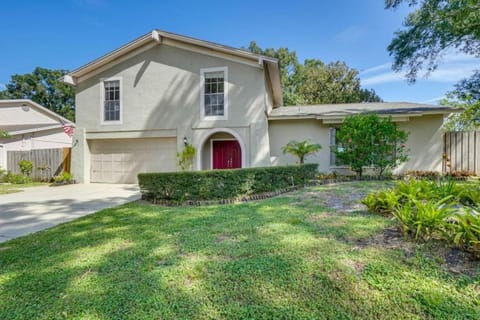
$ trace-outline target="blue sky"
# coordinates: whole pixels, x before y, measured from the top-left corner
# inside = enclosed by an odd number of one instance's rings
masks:
[[[9,80],[11,74],[31,72],[36,66],[59,69],[74,69],[156,28],[236,47],[247,46],[252,39],[262,47],[286,47],[297,52],[300,59],[317,58],[327,62],[341,60],[360,71],[363,87],[375,89],[385,101],[408,101],[433,103],[453,88],[453,84],[462,78],[467,77],[479,66],[478,60],[452,52],[447,53],[440,68],[427,79],[422,78],[413,85],[407,84],[402,75],[391,71],[391,60],[386,49],[395,31],[400,29],[409,8],[405,6],[395,11],[385,11],[382,0],[309,1],[218,1],[214,0],[200,1],[86,0],[25,0],[2,2],[2,18],[0,22],[0,37],[2,44],[0,51],[0,90]]]

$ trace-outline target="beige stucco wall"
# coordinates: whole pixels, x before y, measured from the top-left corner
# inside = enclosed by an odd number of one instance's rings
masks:
[[[320,143],[324,148],[314,156],[307,157],[306,162],[314,162],[319,163],[319,172],[329,172],[334,171],[345,173],[348,171],[330,165],[329,136],[329,125],[325,125],[319,120],[273,120],[269,122],[270,147],[273,163],[278,165],[295,163],[296,158],[288,154],[284,155],[280,149],[291,140],[302,140],[309,139],[315,143]],[[443,121],[443,115],[412,117],[406,122],[398,122],[399,127],[411,133],[405,147],[410,148],[409,157],[409,161],[399,166],[394,172],[399,173],[408,170],[425,170],[442,172],[442,153],[443,148],[442,135],[443,133],[441,128]]]
[[[436,115],[434,116],[411,117],[409,122],[399,122],[399,127],[411,133],[405,146],[410,149],[409,156],[409,161],[399,166],[397,172],[400,172],[408,170],[425,170],[442,172],[443,132],[441,127],[443,123],[443,115]]]
[[[269,122],[270,150],[271,148],[272,163],[276,165],[294,164],[298,159],[289,154],[283,154],[282,149],[289,141],[294,140],[300,141],[308,139],[313,143],[319,143],[322,147],[321,151],[312,156],[308,156],[305,161],[307,163],[319,163],[319,171],[325,172],[330,170],[329,161],[330,161],[329,144],[329,127],[322,125],[321,121],[315,120],[273,120]]]
[[[145,136],[160,137],[174,133],[177,138],[177,152],[183,149],[183,136],[198,149],[198,158],[195,162],[195,168],[202,168],[201,149],[208,136],[223,128],[229,128],[242,142],[245,159],[244,167],[269,165],[270,161],[268,130],[266,112],[271,100],[267,93],[264,71],[260,68],[228,60],[165,45],[159,45],[111,68],[79,84],[76,89],[76,123],[79,130],[85,129],[85,134],[79,133],[75,138],[85,139],[93,134],[103,133],[102,139],[113,138],[121,131],[126,138],[130,135],[140,137]],[[228,67],[228,120],[201,120],[200,69],[212,67]],[[114,125],[106,125],[101,123],[102,114],[101,81],[110,78],[121,78],[122,124]],[[72,169],[78,180],[88,182],[89,163],[85,163],[89,149],[80,145],[73,153]]]

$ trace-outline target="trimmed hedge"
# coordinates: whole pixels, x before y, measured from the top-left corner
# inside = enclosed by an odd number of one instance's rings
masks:
[[[287,188],[305,185],[309,180],[314,179],[317,173],[318,164],[306,164],[302,165],[280,166],[222,170],[197,171],[162,173],[138,173],[138,180],[143,199],[151,201],[175,201],[179,202],[230,199],[237,199],[254,194],[273,192]]]

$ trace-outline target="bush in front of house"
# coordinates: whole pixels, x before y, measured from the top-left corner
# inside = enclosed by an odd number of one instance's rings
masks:
[[[139,173],[138,179],[143,198],[152,202],[165,201],[179,202],[190,201],[221,200],[237,199],[255,194],[259,194],[278,191],[292,187],[303,186],[310,180],[316,177],[318,164],[305,164],[303,165],[249,168],[226,170],[194,171],[163,173]]]
[[[358,178],[362,178],[364,168],[369,167],[373,167],[378,176],[382,177],[400,164],[408,160],[408,151],[405,144],[407,140],[409,133],[401,129],[392,121],[391,117],[385,118],[381,118],[378,114],[372,113],[366,113],[347,116],[340,127],[336,131],[335,140],[335,144],[332,149],[336,156],[338,165],[348,165],[352,171],[356,172]]]

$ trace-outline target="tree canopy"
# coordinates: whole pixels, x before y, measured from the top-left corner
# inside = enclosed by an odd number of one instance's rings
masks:
[[[425,68],[429,72],[436,69],[444,53],[450,48],[480,58],[480,0],[385,0],[386,9],[396,8],[402,3],[406,3],[411,6],[418,6],[415,10],[409,14],[404,22],[404,29],[396,32],[394,37],[387,49],[394,59],[393,69],[399,71],[403,69],[407,69],[407,80],[414,82],[419,71]]]
[[[377,102],[382,101],[372,88],[371,90],[361,88],[360,80],[358,76],[358,71],[349,67],[343,62],[339,61],[327,64],[320,60],[316,59],[306,59],[303,64],[299,62],[295,51],[291,51],[287,48],[272,49],[274,48],[261,49],[253,40],[249,45],[248,50],[257,54],[261,54],[279,59],[281,79],[284,103],[286,105],[340,103],[359,102]]]
[[[480,129],[480,71],[477,71],[470,79],[466,79],[455,85],[455,90],[447,94],[447,98],[441,101],[441,104],[446,105],[453,106],[463,110],[461,113],[452,114],[447,120],[444,126],[445,129],[451,131],[461,131],[476,130]]]
[[[6,84],[6,89],[0,92],[0,99],[29,99],[45,107],[70,120],[74,121],[75,117],[75,110],[74,108],[75,96],[73,88],[59,81],[59,78],[67,73],[67,70],[54,70],[38,67],[32,73],[12,75],[10,82]]]
[[[397,31],[387,50],[394,58],[393,69],[397,71],[407,70],[407,81],[414,82],[420,70],[426,69],[427,74],[435,70],[441,62],[443,56],[451,49],[480,59],[480,0],[385,0],[386,9],[396,8],[402,3],[406,3],[411,6],[416,6],[415,10],[408,15],[404,23],[405,29]],[[441,103],[453,106],[463,110],[463,112],[451,115],[445,125],[446,130],[472,130],[480,127],[480,70],[477,70],[471,77],[460,81]]]

